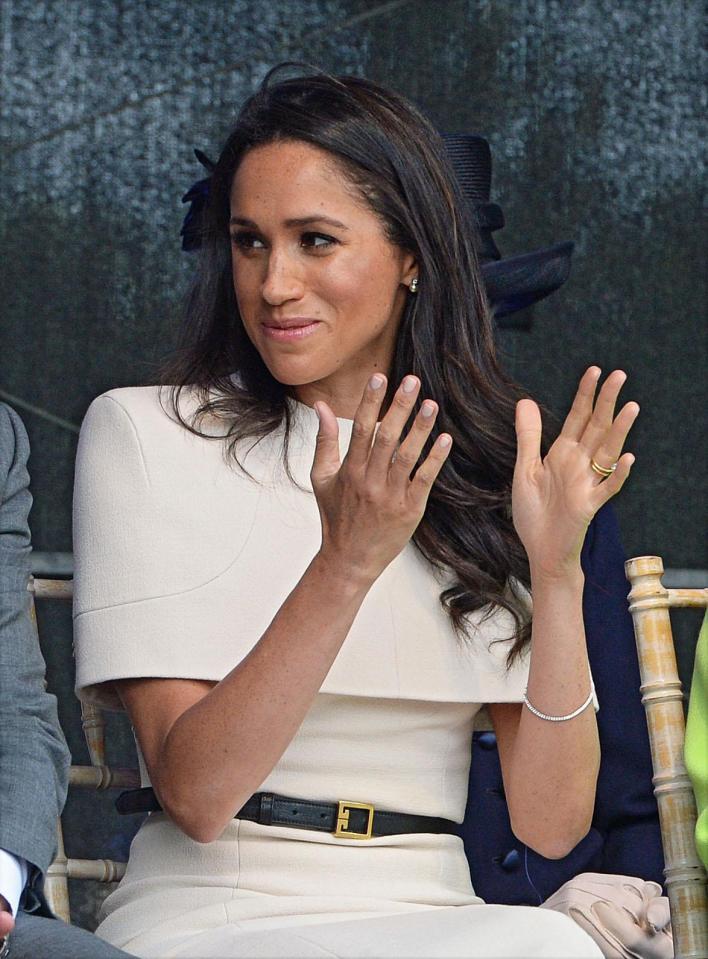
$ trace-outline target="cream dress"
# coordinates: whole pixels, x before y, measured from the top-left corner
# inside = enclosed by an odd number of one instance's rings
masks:
[[[93,402],[82,425],[77,460],[74,509],[75,595],[74,617],[78,696],[119,709],[110,680],[131,677],[222,679],[249,652],[300,578],[320,544],[320,521],[309,478],[318,421],[314,410],[292,401],[294,424],[289,459],[295,485],[282,469],[282,430],[270,435],[245,455],[251,479],[225,462],[222,424],[212,420],[203,425],[216,439],[197,438],[171,419],[160,405],[157,387],[113,389]],[[579,927],[562,915],[538,908],[486,905],[475,895],[460,837],[417,833],[363,840],[341,839],[326,833],[233,820],[217,841],[203,845],[189,839],[163,813],[150,814],[134,839],[125,878],[105,902],[98,935],[140,957],[543,957],[600,957],[599,950]],[[474,718],[482,703],[521,700],[529,660],[506,671],[505,660],[512,623],[505,611],[470,618],[476,627],[472,643],[458,642],[437,599],[445,583],[410,543],[375,582],[299,731],[260,789],[302,799],[367,802],[377,808],[463,820]],[[339,419],[342,456],[351,436],[351,421]],[[182,410],[188,417],[195,400],[187,393]],[[150,781],[141,759],[143,785]]]

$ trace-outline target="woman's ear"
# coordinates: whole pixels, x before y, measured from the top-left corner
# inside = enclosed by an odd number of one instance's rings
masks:
[[[419,272],[419,267],[415,256],[411,253],[405,252],[402,261],[402,266],[401,283],[406,286],[410,287],[412,281],[417,280]]]

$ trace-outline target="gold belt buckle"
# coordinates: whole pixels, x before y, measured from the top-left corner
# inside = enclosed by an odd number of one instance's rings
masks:
[[[337,822],[334,837],[356,839],[370,839],[372,836],[374,809],[373,805],[364,803],[345,801],[339,801],[338,805]],[[350,809],[363,809],[368,811],[368,819],[366,832],[357,832],[349,830],[349,813]]]

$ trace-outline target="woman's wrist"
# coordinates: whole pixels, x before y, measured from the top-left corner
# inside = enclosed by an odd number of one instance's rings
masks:
[[[327,581],[339,596],[346,596],[354,598],[361,594],[366,594],[373,584],[375,578],[355,568],[340,556],[320,548],[310,564],[310,570]]]
[[[579,589],[581,593],[584,585],[584,573],[579,562],[559,567],[548,566],[542,563],[529,562],[532,595],[540,589],[548,588],[574,591]]]

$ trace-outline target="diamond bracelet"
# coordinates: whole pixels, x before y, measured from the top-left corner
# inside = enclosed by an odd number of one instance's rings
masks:
[[[524,691],[523,703],[529,709],[531,713],[541,719],[553,722],[560,722],[570,720],[581,714],[592,702],[595,692],[594,684],[591,679],[591,686],[589,695],[585,702],[575,710],[569,714],[562,716],[556,716],[543,713],[531,704],[527,696],[527,690]]]

